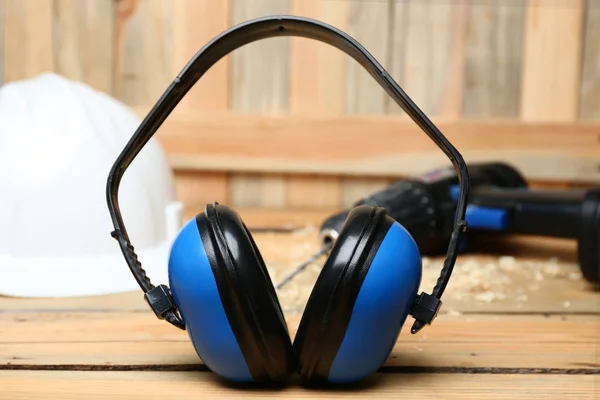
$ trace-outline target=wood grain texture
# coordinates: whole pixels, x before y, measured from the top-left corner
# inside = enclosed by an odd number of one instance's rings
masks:
[[[413,122],[397,117],[268,117],[252,115],[221,115],[214,113],[199,115],[180,114],[176,110],[164,124],[157,136],[170,158],[171,165],[180,168],[260,173],[293,173],[356,176],[407,176],[419,174],[441,165],[450,165],[446,157]],[[467,162],[501,160],[511,163],[531,180],[589,182],[600,180],[597,162],[600,147],[597,140],[600,126],[594,123],[531,123],[506,120],[463,120],[457,121],[435,121],[437,125],[449,140],[460,149]],[[344,146],[339,146],[340,137],[344,137]],[[365,132],[369,133],[369,140],[365,140]]]
[[[172,2],[173,28],[173,73],[177,74],[199,50],[215,36],[230,27],[230,1],[200,0],[178,0]],[[190,109],[215,110],[227,109],[229,104],[229,72],[230,57],[226,56],[215,64],[194,86],[180,103],[178,107]]]
[[[361,44],[384,67],[389,64],[389,47],[391,20],[389,3],[385,1],[349,1],[348,6],[348,19],[346,32]],[[346,92],[346,100],[345,113],[350,114],[380,115],[384,114],[388,95],[365,69],[353,59],[346,54],[345,58]]]
[[[500,2],[490,1],[469,2],[468,31],[466,39],[465,66],[464,111],[463,115],[467,116],[490,117],[508,117],[515,118],[519,116],[520,86],[525,8],[521,2]]]
[[[412,335],[405,326],[384,366],[430,368],[529,368],[598,369],[594,351],[598,341],[596,334],[600,320],[597,316],[531,316],[481,315],[455,316],[445,314],[436,319],[435,325],[417,335]],[[93,366],[143,366],[178,365],[182,367],[202,364],[191,345],[187,332],[172,329],[170,325],[158,320],[149,312],[136,313],[106,313],[14,314],[0,315],[4,333],[0,344],[0,365],[27,366],[53,365],[57,368],[70,365]],[[287,312],[286,317],[291,337],[295,337],[301,314]]]
[[[336,176],[328,176],[296,174],[287,176],[287,207],[294,208],[322,208],[341,207],[341,179]]]
[[[286,180],[283,175],[277,173],[273,174],[236,173],[231,175],[229,189],[231,204],[235,207],[257,207],[280,208],[285,206],[287,197],[286,194],[287,189]]]
[[[42,73],[54,71],[55,67],[53,36],[53,23],[52,19],[53,11],[53,0],[5,0],[4,19],[5,17],[4,34],[4,83],[31,78]]]
[[[344,113],[345,101],[345,80],[344,76],[346,57],[344,53],[330,45],[309,39],[293,37],[291,41],[290,60],[290,81],[289,108],[290,114],[301,115],[340,115]],[[336,177],[326,177],[320,178],[303,175],[291,175],[286,179],[288,207],[319,207],[331,205],[339,205],[341,201],[341,180]],[[315,18],[345,31],[347,19],[348,2],[323,0],[293,0],[293,15]]]
[[[153,106],[174,78],[173,69],[172,1],[164,0],[119,0],[116,5],[117,9],[116,34],[116,45],[117,59],[115,76],[116,80],[115,96],[129,105],[134,106],[140,105]]]
[[[81,0],[54,0],[54,23],[53,27],[56,65],[55,72],[69,79],[86,83],[95,89],[112,95],[113,83],[113,39],[114,5],[113,1]]]
[[[382,189],[388,185],[391,181],[390,179],[377,177],[346,177],[342,179],[341,192],[341,206],[345,208],[351,207],[358,201],[364,197]]]
[[[580,103],[580,112],[579,117],[584,120],[600,120],[600,15],[600,3],[596,0],[591,0],[587,2],[586,13],[585,31],[584,32],[585,38],[582,64],[581,94]]]
[[[194,0],[180,0],[172,3],[173,45],[173,77],[181,71],[184,67],[207,42],[230,26],[230,1]],[[191,112],[217,110],[227,110],[229,106],[229,93],[230,57],[226,56],[215,64],[188,92],[178,105],[178,109],[187,110]],[[181,176],[177,176],[178,194],[184,200],[184,204],[194,209],[203,209],[205,204],[217,201],[226,204],[229,200],[229,174],[222,172],[205,172],[199,173],[185,170]]]
[[[226,204],[229,202],[228,184],[228,173],[224,172],[201,172],[193,171],[179,170],[175,172],[175,186],[177,199],[183,203],[185,209],[195,214],[204,210],[205,205],[215,202]]]
[[[290,38],[271,38],[251,43],[231,53],[230,96],[230,110],[259,113],[269,115],[279,115],[289,112],[289,86],[289,48]],[[230,181],[230,189],[232,206],[257,206],[270,205],[281,206],[285,205],[286,182],[281,176],[239,175],[233,174]],[[232,24],[237,24],[251,19],[270,14],[287,14],[291,8],[289,0],[231,0]]]
[[[315,40],[298,37],[290,37],[290,55],[289,74],[290,78],[289,87],[289,113],[311,113],[320,112],[319,97],[319,88],[318,73],[320,66],[318,54],[318,44]],[[319,18],[320,10],[319,11],[320,0],[291,0],[291,14],[298,16],[310,18]]]
[[[520,117],[525,120],[564,121],[576,120],[579,114],[580,64],[583,40],[583,0],[531,0],[527,6],[524,36],[522,84]]]
[[[462,374],[377,374],[356,387],[331,390],[304,389],[297,380],[283,389],[261,390],[250,387],[234,387],[225,385],[213,374],[193,372],[162,372],[138,371],[128,373],[118,372],[98,372],[2,371],[0,375],[0,384],[4,389],[0,398],[10,400],[48,399],[58,393],[63,400],[82,399],[147,399],[176,400],[201,397],[205,399],[276,398],[322,399],[363,398],[373,394],[382,399],[393,399],[415,397],[425,400],[438,400],[441,393],[448,400],[458,399],[463,400],[502,399],[529,400],[533,397],[551,400],[576,399],[593,399],[597,378],[592,375],[496,375],[486,376]]]
[[[259,112],[265,114],[279,114],[286,113],[288,109],[288,92],[289,38],[283,37],[279,38],[271,38],[251,43],[240,48],[231,53],[231,64],[230,109],[248,112]],[[290,9],[289,0],[231,0],[231,24],[236,24],[265,15],[276,14],[287,14]]]
[[[310,39],[292,37],[290,44],[290,76],[289,111],[293,114],[316,114],[339,115],[344,113],[345,103],[345,67],[348,56],[333,46]],[[292,14],[300,16],[314,18],[345,31],[348,22],[347,15],[350,2],[346,1],[314,0],[293,0],[292,5]]]
[[[467,23],[467,13],[470,2],[463,1],[449,2],[411,0],[407,1],[394,1],[392,35],[392,49],[390,53],[390,70],[392,75],[422,111],[431,116],[458,117],[462,112],[462,102],[464,45]],[[405,115],[396,103],[388,102],[388,113]]]

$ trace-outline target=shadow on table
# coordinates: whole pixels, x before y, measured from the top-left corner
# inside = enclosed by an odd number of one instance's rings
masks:
[[[390,381],[406,380],[410,379],[414,384],[414,380],[427,375],[431,384],[431,368],[411,366],[412,365],[434,365],[433,360],[428,363],[428,356],[418,357],[411,355],[401,355],[393,354],[394,358],[402,358],[402,365],[397,365],[397,361],[392,365],[385,365],[380,370],[361,381],[356,383],[344,384],[320,384],[306,385],[302,383],[298,374],[294,374],[286,384],[272,385],[242,384],[234,383],[215,377],[219,384],[226,388],[235,390],[259,392],[270,391],[275,392],[293,388],[300,388],[311,391],[332,392],[342,392],[346,391],[355,393],[362,391],[367,391],[389,386]]]

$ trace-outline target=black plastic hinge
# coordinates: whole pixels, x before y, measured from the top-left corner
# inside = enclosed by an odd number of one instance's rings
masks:
[[[168,287],[165,285],[159,285],[144,294],[145,299],[158,319],[165,320],[181,329],[185,329],[184,324],[178,316],[176,310],[177,310],[176,305]]]
[[[416,320],[411,331],[413,334],[418,332],[424,325],[430,325],[437,316],[442,304],[441,300],[429,294],[422,292],[416,299],[410,311],[410,313]]]

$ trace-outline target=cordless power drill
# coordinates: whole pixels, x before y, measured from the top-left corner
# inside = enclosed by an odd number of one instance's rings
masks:
[[[416,241],[422,254],[436,255],[446,251],[453,226],[458,184],[458,178],[454,169],[449,167],[442,169],[437,169],[420,176],[407,180],[400,180],[373,194],[358,201],[354,206],[363,205],[377,205],[386,209],[387,213],[407,229]],[[518,171],[506,164],[498,162],[469,164],[470,194],[479,187],[526,189],[528,184]],[[350,210],[344,210],[326,219],[320,227],[320,238],[324,245],[332,243],[337,237]],[[481,209],[476,217],[479,225],[488,225],[491,230],[497,226],[497,212]],[[471,231],[474,211],[468,208],[467,218],[467,231]]]
[[[600,249],[599,245],[600,217],[600,188],[585,190],[528,190],[527,182],[517,170],[503,162],[469,164],[468,169],[471,182],[466,211],[467,229],[466,241],[461,242],[461,251],[465,250],[470,236],[490,233],[499,235],[516,234],[563,238],[577,240],[578,261],[584,278],[593,283],[600,282]],[[413,179],[395,182],[384,189],[358,201],[355,205],[365,204],[382,206],[395,219],[407,229],[416,241],[423,255],[439,255],[445,253],[452,230],[459,186],[457,177],[452,167],[434,171]],[[320,227],[320,237],[325,249],[330,248],[342,228],[349,211],[346,210],[327,218]]]
[[[360,200],[353,205],[377,205],[386,209],[387,213],[407,229],[415,240],[422,254],[433,255],[443,253],[447,248],[453,226],[453,219],[456,206],[455,192],[459,182],[455,170],[450,167],[435,170],[408,180],[396,181],[382,190]],[[492,187],[522,189],[527,188],[527,182],[515,169],[506,164],[498,162],[469,164],[470,192],[479,187]],[[288,275],[277,285],[278,290],[297,274],[319,257],[329,251],[342,228],[350,211],[344,210],[326,219],[320,227],[320,239],[323,245],[322,249],[312,256]],[[481,209],[474,217],[472,212],[467,221],[467,232],[470,232],[473,218],[481,224],[488,224],[490,229],[496,229],[498,224],[498,212]]]

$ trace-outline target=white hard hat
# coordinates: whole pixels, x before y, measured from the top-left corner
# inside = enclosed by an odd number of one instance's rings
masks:
[[[122,103],[81,83],[72,81],[54,74],[43,74],[33,78],[0,86],[0,295],[27,297],[49,297],[105,294],[139,289],[123,257],[118,244],[109,234],[113,229],[106,201],[106,180],[113,163],[142,120]],[[172,173],[158,142],[151,140],[132,163],[122,179],[119,192],[119,202],[127,231],[144,268],[155,284],[167,283],[167,262],[171,243],[181,225],[182,207],[175,197]]]

